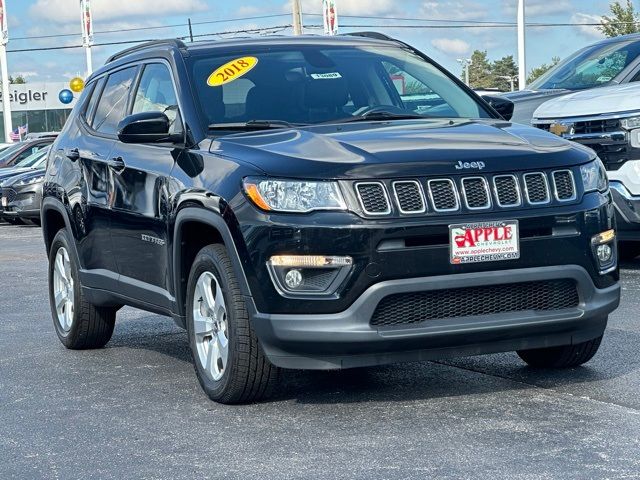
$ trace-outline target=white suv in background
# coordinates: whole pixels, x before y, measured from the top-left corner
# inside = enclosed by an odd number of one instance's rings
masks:
[[[629,83],[578,92],[552,99],[541,105],[534,113],[532,124],[537,127],[582,144],[594,149],[606,166],[615,203],[621,257],[629,259],[634,258],[640,254],[640,83]]]

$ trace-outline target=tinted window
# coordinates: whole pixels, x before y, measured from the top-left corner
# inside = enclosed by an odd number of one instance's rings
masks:
[[[131,67],[126,69],[115,72],[109,76],[99,102],[93,119],[92,126],[97,131],[108,134],[116,134],[119,122],[125,117],[129,93],[132,87],[137,69],[137,67]]]
[[[189,57],[193,83],[208,124],[232,123],[255,120],[278,120],[293,123],[311,124],[351,118],[377,107],[393,113],[419,115],[429,117],[479,118],[491,116],[480,104],[440,69],[407,49],[398,47],[344,46],[272,46],[257,46],[221,56],[212,51]],[[397,87],[401,81],[412,91]]]
[[[93,88],[91,91],[90,97],[86,104],[86,107],[83,114],[86,120],[90,123],[94,112],[104,84],[105,79],[104,77],[93,83]]]
[[[135,96],[133,109],[133,113],[156,111],[165,113],[170,119],[173,131],[176,126],[176,120],[178,112],[178,104],[170,72],[168,68],[162,64],[149,64],[145,68],[141,78],[140,84]]]
[[[38,144],[40,145],[35,145],[28,148],[22,152],[11,161],[11,164],[14,165],[18,164],[23,161],[45,148],[49,146],[49,144]]]
[[[640,55],[640,42],[625,41],[592,46],[580,51],[563,61],[529,86],[531,90],[542,89],[564,89],[575,90],[592,88],[608,84]]]

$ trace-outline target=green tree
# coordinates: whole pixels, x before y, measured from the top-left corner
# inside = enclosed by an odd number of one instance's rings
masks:
[[[471,58],[472,63],[469,68],[469,82],[471,87],[477,89],[490,88],[494,88],[494,78],[492,72],[492,66],[488,59],[487,51],[475,50],[472,55]],[[461,77],[464,78],[464,71]]]
[[[16,77],[10,76],[9,77],[9,83],[12,84],[25,84],[27,83],[25,78],[21,75],[17,75]]]
[[[493,84],[495,88],[498,88],[503,91],[511,91],[511,79],[514,79],[514,87],[517,88],[518,67],[514,59],[513,55],[509,55],[493,62],[491,66],[491,71],[493,78]]]
[[[631,0],[626,0],[625,6],[619,1],[613,2],[610,6],[611,16],[603,16],[601,20],[601,26],[597,28],[607,37],[613,37],[640,32],[640,16],[636,11],[634,6]]]
[[[528,76],[527,80],[527,84],[531,83],[540,77],[552,68],[556,66],[560,61],[560,57],[552,57],[551,63],[547,64],[543,64],[531,70]]]

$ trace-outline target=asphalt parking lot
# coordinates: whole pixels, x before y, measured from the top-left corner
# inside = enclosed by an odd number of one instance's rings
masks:
[[[624,265],[622,306],[613,316],[600,353],[585,367],[566,372],[536,371],[524,366],[513,353],[444,362],[402,365],[335,373],[285,372],[277,396],[258,405],[230,407],[211,403],[198,385],[190,360],[186,335],[168,319],[130,309],[121,310],[112,342],[102,351],[67,352],[55,337],[49,310],[46,281],[46,259],[39,227],[1,225],[0,234],[0,478],[103,479],[243,478],[248,479],[313,478],[510,478],[640,478],[640,263]]]

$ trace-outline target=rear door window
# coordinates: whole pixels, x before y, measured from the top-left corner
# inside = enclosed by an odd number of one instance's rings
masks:
[[[119,122],[125,117],[129,97],[129,93],[133,85],[138,68],[136,67],[130,67],[119,71],[110,75],[107,80],[95,113],[92,123],[92,128],[97,131],[106,134],[116,134]]]

